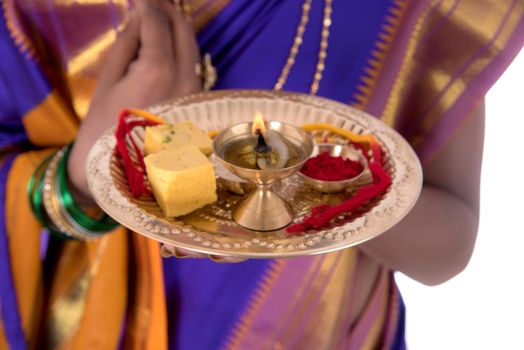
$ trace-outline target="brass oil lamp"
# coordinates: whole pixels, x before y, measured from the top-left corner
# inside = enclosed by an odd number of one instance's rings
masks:
[[[257,113],[253,122],[242,123],[234,125],[224,130],[216,136],[213,142],[213,149],[218,160],[231,172],[243,179],[256,184],[256,189],[245,196],[242,200],[233,210],[233,220],[243,227],[255,231],[272,231],[280,229],[290,224],[294,216],[292,208],[285,200],[272,191],[272,185],[281,180],[292,175],[300,169],[304,163],[312,155],[314,148],[314,142],[307,132],[298,127],[276,121],[269,121],[266,125],[261,114]]]

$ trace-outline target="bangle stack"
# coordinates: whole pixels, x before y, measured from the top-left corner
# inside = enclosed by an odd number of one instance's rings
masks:
[[[74,203],[73,198],[68,188],[67,179],[67,162],[68,156],[71,146],[67,145],[56,153],[45,160],[35,171],[28,184],[28,193],[32,209],[39,222],[53,234],[63,239],[75,239],[80,240],[95,239],[117,227],[118,223],[104,213],[100,218],[96,219],[88,215],[83,211]]]

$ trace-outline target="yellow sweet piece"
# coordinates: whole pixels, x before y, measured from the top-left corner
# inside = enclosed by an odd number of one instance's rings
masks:
[[[216,182],[213,164],[205,157],[197,147],[193,145],[165,150],[149,155],[144,158],[147,173],[155,198],[167,217],[174,217],[184,215],[213,202],[217,201],[216,188]]]
[[[155,153],[165,149],[174,149],[188,145],[193,145],[199,148],[201,152],[207,155],[212,154],[212,140],[207,134],[207,133],[200,129],[191,121],[187,121],[175,124],[165,124],[148,127],[145,130],[144,150],[146,155]]]

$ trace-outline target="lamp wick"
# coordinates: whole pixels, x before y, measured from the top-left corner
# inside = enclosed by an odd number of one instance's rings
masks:
[[[258,129],[257,128],[256,133],[258,136],[257,143],[254,149],[256,153],[268,153],[272,151],[272,148],[268,145],[267,144],[263,135],[260,129]]]

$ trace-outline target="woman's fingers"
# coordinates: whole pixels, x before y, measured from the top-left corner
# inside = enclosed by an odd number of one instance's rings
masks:
[[[180,11],[176,10],[174,5],[164,0],[139,0],[136,5],[136,9],[130,16],[128,23],[119,36],[100,80],[98,90],[107,90],[107,86],[114,85],[131,72],[134,73],[137,68],[137,73],[150,81],[154,81],[157,87],[170,87],[170,95],[184,95],[197,92],[201,89],[201,80],[196,71],[196,66],[200,61],[199,51],[194,32],[190,23]],[[162,99],[169,97],[164,95]]]
[[[183,248],[179,248],[168,244],[163,244],[161,247],[161,254],[164,258],[175,257],[180,259],[189,258],[208,258],[213,261],[219,263],[235,263],[244,261],[247,259],[242,258],[211,255],[204,254],[191,251]]]
[[[163,62],[174,62],[174,50],[172,44],[172,26],[170,18],[162,8],[162,6],[155,1],[148,0],[138,3],[138,9],[140,17],[140,37],[141,45],[139,54],[145,58],[150,59],[159,64]]]
[[[209,255],[209,258],[213,261],[219,263],[235,263],[242,262],[246,260],[245,258],[233,257],[225,256],[221,256]]]
[[[172,34],[172,45],[174,53],[174,60],[176,74],[175,79],[183,84],[177,86],[182,89],[182,93],[186,94],[198,92],[201,88],[201,80],[196,71],[196,66],[200,61],[200,56],[199,49],[194,30],[190,22],[182,12],[173,4],[167,1],[162,1],[160,5],[165,13],[170,17]]]
[[[104,87],[115,83],[124,76],[130,64],[136,57],[140,44],[140,35],[139,37],[140,27],[139,18],[137,13],[133,11],[128,14],[128,16],[122,25],[115,43],[107,60],[107,62],[99,79],[99,90],[105,90]]]
[[[173,34],[175,58],[177,70],[180,72],[182,79],[190,79],[195,77],[195,65],[200,62],[200,53],[194,30],[190,22],[183,13],[171,6],[170,15],[173,25]]]
[[[164,243],[161,247],[161,255],[164,257],[188,258],[206,258],[207,256],[206,254],[194,252],[183,248],[179,248],[171,245],[165,244]]]

